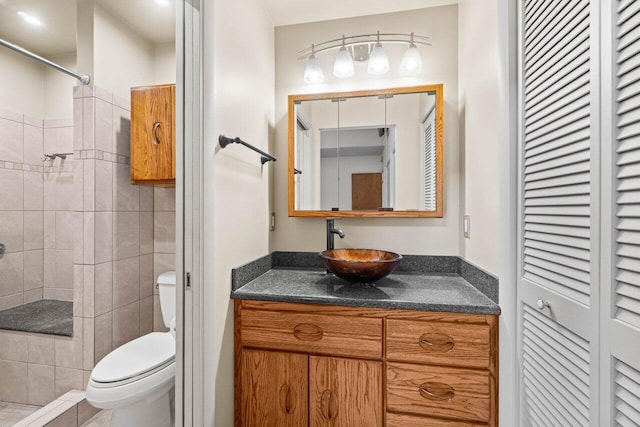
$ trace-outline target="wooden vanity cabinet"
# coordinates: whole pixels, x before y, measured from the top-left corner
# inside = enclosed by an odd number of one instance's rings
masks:
[[[445,427],[497,427],[497,316],[331,306],[325,305],[235,300],[235,427],[257,426],[388,427],[414,427],[422,426]]]
[[[175,123],[175,84],[135,87],[131,89],[131,130],[130,134],[131,180],[132,184],[155,185],[175,185],[176,166]]]
[[[241,368],[243,373],[240,386],[245,392],[243,395],[244,403],[241,416],[245,426],[275,426],[292,427],[306,425],[308,418],[308,356],[301,354],[245,349],[241,355]]]

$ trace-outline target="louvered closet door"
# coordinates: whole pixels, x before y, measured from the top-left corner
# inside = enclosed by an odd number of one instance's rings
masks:
[[[594,51],[594,20],[598,18],[597,5],[587,0],[520,0],[520,141],[520,219],[518,296],[519,300],[520,408],[521,426],[598,426],[598,306],[598,245],[598,125],[597,55]]]
[[[613,144],[613,218],[615,225],[612,237],[612,279],[606,290],[611,302],[603,307],[608,319],[605,326],[607,333],[603,335],[603,340],[608,339],[604,361],[603,375],[610,381],[609,399],[611,404],[607,416],[611,425],[622,426],[640,426],[640,421],[640,1],[613,1],[613,42],[616,47],[613,58],[613,132],[615,136]]]

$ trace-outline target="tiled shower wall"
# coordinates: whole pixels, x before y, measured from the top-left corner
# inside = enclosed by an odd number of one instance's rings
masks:
[[[175,188],[154,187],[154,283],[156,283],[159,275],[167,271],[175,270]],[[168,330],[163,322],[158,291],[154,285],[154,323],[153,327],[154,331],[159,331],[163,332]]]
[[[116,96],[100,87],[76,87],[74,94],[74,116],[75,124],[74,147],[80,165],[77,177],[82,175],[82,227],[77,227],[74,260],[74,272],[77,304],[74,304],[74,315],[82,320],[84,357],[83,368],[87,376],[92,367],[113,349],[153,329],[153,217],[154,199],[153,188],[131,185],[129,164],[130,110],[129,101]]]
[[[43,172],[44,248],[43,283],[43,299],[49,299],[67,301],[73,301],[73,236],[74,225],[80,220],[79,207],[79,198],[74,186],[74,169],[78,163],[71,154],[66,159],[58,158],[54,160],[40,161],[44,165]],[[44,121],[43,136],[43,153],[73,153],[73,119],[53,119]]]
[[[6,252],[0,256],[0,309],[4,309],[42,298],[43,284],[43,165],[40,157],[43,151],[43,120],[8,111],[0,111],[0,216],[0,242],[6,244]]]
[[[2,216],[0,223],[0,241],[7,246],[5,254],[0,256],[0,309],[5,309],[44,298],[72,301],[72,261],[71,257],[73,238],[72,228],[74,207],[73,176],[73,156],[52,161],[42,162],[43,152],[73,152],[73,131],[71,119],[43,120],[7,111],[0,111],[0,209]]]

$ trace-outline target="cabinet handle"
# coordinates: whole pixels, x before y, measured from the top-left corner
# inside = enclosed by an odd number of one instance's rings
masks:
[[[280,405],[283,411],[288,415],[292,414],[295,408],[295,392],[293,388],[288,384],[284,384],[280,389]]]
[[[295,326],[293,330],[293,333],[296,338],[302,341],[320,341],[323,337],[323,330],[319,326],[305,323],[302,323]]]
[[[454,389],[447,384],[435,382],[427,382],[422,384],[419,388],[419,392],[422,397],[430,400],[443,401],[447,401],[452,400],[455,395]]]
[[[338,415],[338,405],[336,393],[330,390],[326,390],[322,393],[321,400],[321,411],[323,415],[327,420],[331,421],[335,421]]]
[[[155,122],[153,126],[152,135],[153,133],[153,139],[155,144],[158,145],[160,144],[160,141],[158,132],[161,126],[161,123],[159,122]]]
[[[445,334],[435,333],[427,334],[422,334],[419,339],[419,346],[428,351],[437,352],[446,352],[450,351],[454,348],[455,344],[454,339],[450,336]]]

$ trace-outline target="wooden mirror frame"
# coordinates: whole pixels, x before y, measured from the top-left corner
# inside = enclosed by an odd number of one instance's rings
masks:
[[[444,120],[443,85],[439,84],[429,85],[372,90],[311,94],[289,95],[288,100],[288,217],[429,217],[436,218],[443,217],[443,134]],[[296,122],[295,111],[295,104],[300,101],[318,100],[385,95],[392,95],[418,93],[429,92],[435,93],[436,125],[436,210],[430,211],[411,210],[391,211],[353,211],[309,210],[295,210],[294,189],[294,150]]]

